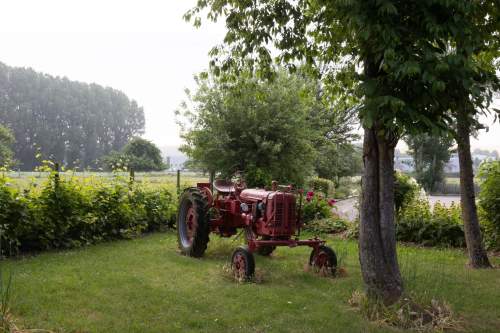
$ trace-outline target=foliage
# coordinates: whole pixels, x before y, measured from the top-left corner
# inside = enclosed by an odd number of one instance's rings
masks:
[[[485,70],[489,59],[482,59],[486,66],[478,66],[477,58],[464,69],[462,52],[450,52],[450,44],[455,43],[460,36],[475,37],[471,31],[482,32],[476,36],[490,35],[487,40],[493,39],[496,19],[487,21],[486,16],[497,17],[497,9],[491,3],[462,1],[432,2],[413,1],[409,2],[353,1],[256,1],[252,6],[246,1],[210,0],[198,2],[196,6],[185,14],[185,19],[199,26],[205,13],[208,20],[216,21],[225,18],[227,30],[223,45],[213,48],[211,65],[216,73],[231,73],[236,76],[250,64],[256,66],[256,73],[266,77],[273,77],[273,59],[284,63],[292,70],[296,69],[298,63],[305,62],[312,66],[312,71],[321,76],[326,84],[325,90],[334,91],[339,100],[358,98],[362,102],[358,110],[364,124],[368,129],[377,124],[397,132],[403,128],[409,132],[448,131],[454,123],[450,117],[446,117],[447,108],[442,108],[436,100],[454,79],[460,84],[465,80],[469,89],[483,91],[488,88],[475,81],[482,75],[463,76],[464,72]],[[483,39],[475,38],[473,44],[466,41],[464,47],[469,53],[469,47],[482,46]],[[363,74],[358,75],[355,68],[361,62],[364,68]],[[467,27],[468,34],[462,34],[463,27]]]
[[[251,170],[247,170],[244,176],[245,181],[248,187],[251,188],[257,187],[258,188],[263,188],[270,185],[273,181],[272,177],[270,173],[260,168],[255,167],[250,169]]]
[[[396,219],[396,240],[403,242],[409,242],[425,246],[452,247],[465,247],[465,239],[460,206],[453,203],[449,207],[437,202],[431,210],[429,202],[425,199],[421,199],[415,196],[408,201],[404,200],[405,203],[398,211]],[[347,239],[357,239],[359,236],[359,218],[348,225],[348,229],[344,235]]]
[[[36,72],[31,69],[10,67],[0,63],[0,118],[3,124],[11,128],[16,139],[13,150],[22,170],[32,170],[39,164],[35,156],[40,153],[43,157],[52,159],[71,167],[83,168],[96,166],[96,160],[108,154],[113,150],[120,150],[132,136],[142,134],[144,130],[144,112],[137,102],[128,98],[123,92],[93,84],[87,84]]]
[[[162,158],[160,149],[152,142],[138,137],[136,137],[127,143],[120,153],[114,151],[103,159],[104,165],[107,169],[112,170],[124,168],[131,169],[135,171],[159,171],[163,170],[167,167],[164,163]]]
[[[400,172],[395,172],[394,183],[394,195],[395,207],[398,212],[408,204],[412,203],[418,196],[420,191],[420,188],[411,177]]]
[[[408,145],[411,154],[415,163],[416,181],[428,192],[432,192],[436,191],[436,186],[441,183],[444,183],[444,166],[449,161],[451,154],[450,148],[453,146],[453,139],[449,136],[438,136],[421,133],[423,134],[407,135],[405,140]]]
[[[480,180],[481,191],[479,193],[479,211],[481,223],[483,224],[484,230],[484,238],[486,245],[489,249],[500,250],[500,167],[500,161],[492,161],[481,164],[478,176]]]
[[[313,191],[318,191],[322,193],[326,196],[330,196],[331,197],[334,195],[335,191],[335,185],[331,180],[317,177],[315,177],[308,180],[308,185],[310,190]]]
[[[55,248],[72,248],[107,240],[130,238],[140,234],[145,231],[154,231],[168,226],[172,221],[176,208],[174,198],[165,188],[151,188],[130,182],[119,177],[109,180],[99,180],[92,177],[81,179],[74,177],[62,178],[56,173],[52,173],[47,181],[38,187],[33,186],[21,192],[13,188],[8,179],[0,177],[0,224],[5,253],[10,254],[20,251],[34,251]]]
[[[11,131],[6,127],[0,124],[0,168],[7,166],[12,163],[13,154],[12,149],[12,145],[14,144],[15,140],[13,136]]]
[[[198,87],[197,92],[191,98],[192,106],[184,105],[183,114],[190,123],[190,128],[184,130],[183,136],[187,143],[180,149],[205,170],[213,170],[221,173],[222,177],[229,177],[238,170],[250,176],[250,182],[262,183],[269,180],[269,176],[281,183],[289,183],[302,184],[306,176],[310,173],[313,154],[310,137],[312,131],[307,122],[313,96],[305,82],[297,76],[289,76],[282,74],[275,82],[267,84],[251,77],[243,72],[238,81],[233,84],[228,85],[213,77],[197,79]]]
[[[309,191],[306,195],[305,201],[302,208],[301,216],[304,223],[304,225],[314,220],[328,218],[332,216],[332,208],[336,200],[330,199],[326,199],[324,195],[320,193],[316,193]]]
[[[358,137],[353,131],[354,118],[352,109],[337,107],[322,89],[317,80],[313,78],[304,70],[296,74],[290,74],[279,68],[275,82],[258,79],[248,67],[236,80],[228,83],[224,77],[203,73],[197,78],[198,86],[196,93],[192,96],[188,91],[189,103],[183,103],[179,112],[184,118],[178,120],[183,128],[183,135],[187,143],[182,149],[191,158],[190,165],[203,170],[216,170],[226,177],[237,171],[244,171],[251,184],[253,178],[257,176],[256,183],[260,186],[270,178],[285,183],[303,184],[304,178],[313,172],[332,178],[352,174],[359,170],[358,166],[360,158],[350,141]]]
[[[331,179],[337,182],[341,177],[358,175],[362,173],[362,153],[360,148],[350,143],[336,144],[328,143],[323,146],[315,146],[318,152],[317,157],[315,160],[315,170],[319,177],[324,178]]]
[[[359,237],[359,231],[360,221],[359,217],[357,218],[349,224],[345,234],[344,235],[345,238],[348,239],[352,240],[360,238]]]
[[[312,220],[305,224],[304,229],[306,231],[308,231],[316,235],[323,234],[335,234],[343,232],[347,230],[349,223],[335,214],[332,214],[332,216],[327,218],[317,219]]]
[[[397,215],[396,234],[397,240],[405,242],[410,242],[426,246],[457,247],[465,247],[465,239],[463,226],[461,218],[461,210],[459,205],[452,204],[449,208],[437,202],[431,210],[428,200],[416,199],[406,205]]]

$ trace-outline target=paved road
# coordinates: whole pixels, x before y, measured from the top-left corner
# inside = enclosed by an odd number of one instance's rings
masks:
[[[338,201],[335,205],[337,214],[346,219],[352,222],[356,217],[358,213],[356,207],[358,199],[357,197],[347,199]],[[458,196],[428,196],[428,199],[432,206],[438,201],[447,206],[451,206],[452,202],[459,203],[461,198]]]
[[[346,219],[350,221],[353,221],[356,217],[358,213],[356,206],[358,201],[357,197],[347,199],[338,201],[335,204],[336,209],[334,209],[334,213],[335,211],[341,217]]]

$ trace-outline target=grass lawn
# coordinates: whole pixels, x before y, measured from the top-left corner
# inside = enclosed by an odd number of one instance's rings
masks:
[[[343,258],[349,276],[335,279],[320,277],[303,269],[310,252],[308,248],[279,248],[271,258],[256,257],[257,272],[263,282],[240,284],[233,282],[223,269],[233,249],[240,241],[222,240],[213,236],[205,257],[200,260],[178,255],[175,234],[156,234],[133,240],[108,243],[76,250],[45,253],[34,257],[3,261],[2,266],[13,273],[13,298],[11,306],[18,325],[27,328],[51,329],[57,332],[312,332],[399,332],[394,329],[378,326],[363,319],[347,303],[352,291],[361,288],[361,282],[356,243],[333,239],[329,241]],[[400,262],[408,287],[421,293],[446,299],[464,320],[468,332],[500,332],[500,270],[471,271],[464,266],[466,259],[462,251],[426,249],[402,246],[399,249]],[[500,258],[492,258],[495,264],[500,264]]]

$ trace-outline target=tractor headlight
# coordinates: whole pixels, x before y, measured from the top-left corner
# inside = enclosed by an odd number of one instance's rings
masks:
[[[259,202],[257,206],[258,209],[262,212],[264,212],[265,208],[265,204],[263,202]]]
[[[249,206],[245,203],[241,203],[240,207],[242,212],[248,212],[249,210]]]

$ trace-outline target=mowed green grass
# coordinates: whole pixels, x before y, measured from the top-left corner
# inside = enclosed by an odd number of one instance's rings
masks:
[[[400,331],[368,322],[349,306],[347,301],[354,290],[362,288],[356,242],[330,239],[329,244],[335,248],[343,259],[347,272],[347,277],[333,279],[318,276],[303,269],[309,255],[309,248],[279,248],[270,258],[256,257],[257,274],[261,282],[239,284],[231,280],[224,268],[233,250],[240,242],[212,236],[208,251],[203,259],[194,259],[178,254],[175,232],[155,234],[134,240],[107,243],[75,250],[45,253],[32,257],[2,261],[3,268],[13,273],[13,297],[11,308],[19,326],[26,328],[42,328],[62,332],[310,332],[398,332]],[[437,250],[400,246],[399,251],[400,262],[408,287],[420,293],[446,299],[463,320],[469,332],[500,332],[500,269],[473,271],[465,267],[466,258],[461,250]],[[492,258],[497,265],[500,258]]]

